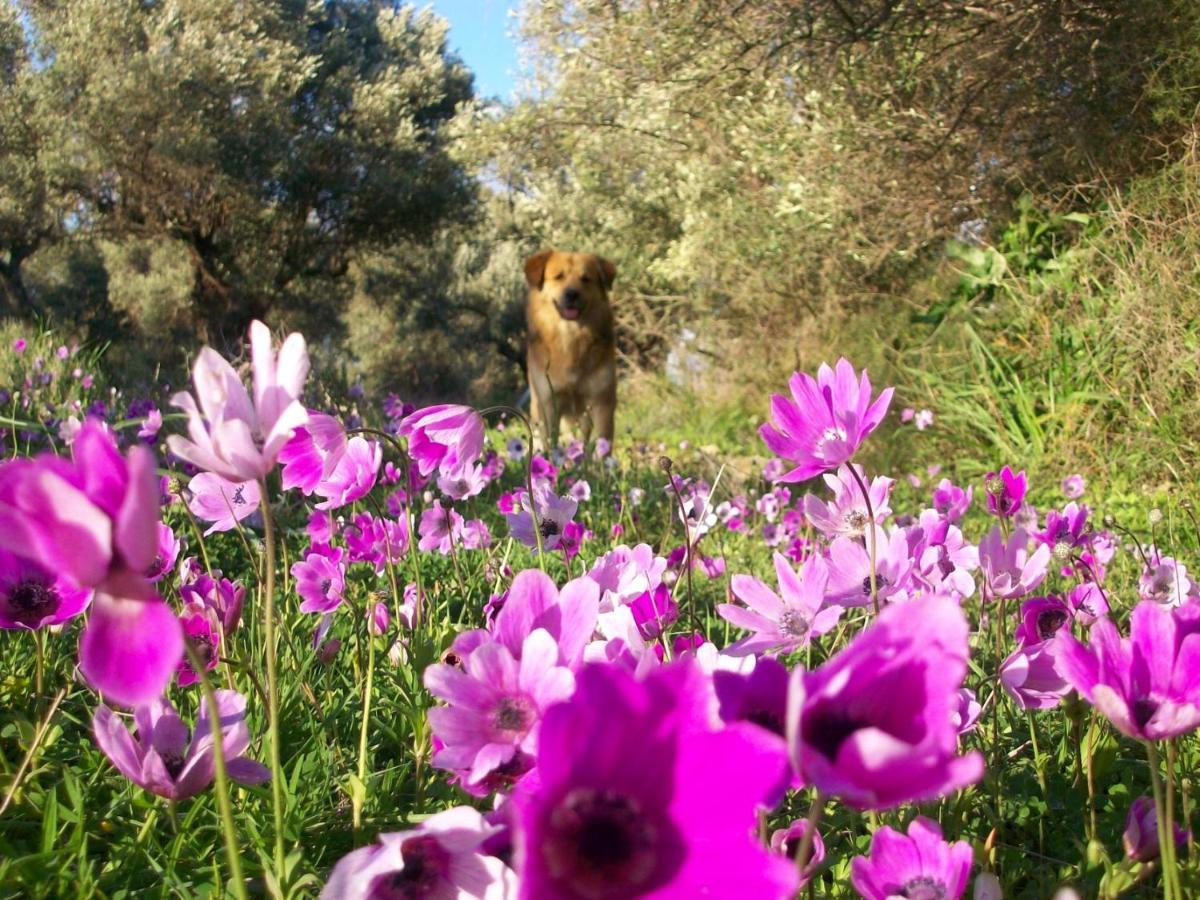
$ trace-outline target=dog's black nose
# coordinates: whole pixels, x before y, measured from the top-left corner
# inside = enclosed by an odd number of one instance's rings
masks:
[[[563,292],[562,299],[564,304],[570,307],[577,306],[580,298],[580,291],[575,288],[569,288]]]

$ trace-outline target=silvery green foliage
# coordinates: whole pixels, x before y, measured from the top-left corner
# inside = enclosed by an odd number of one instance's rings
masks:
[[[373,2],[195,0],[151,3],[80,0],[71,4],[19,3],[38,65],[25,67],[20,85],[31,128],[46,126],[38,135],[39,155],[19,154],[45,186],[52,219],[62,222],[73,237],[102,237],[113,305],[145,330],[158,334],[188,321],[212,341],[241,333],[248,319],[277,309],[331,324],[347,294],[344,275],[358,252],[425,235],[471,206],[467,180],[446,151],[445,125],[471,94],[471,75],[445,50],[446,24],[430,13]],[[164,310],[155,309],[142,259],[165,271]],[[10,192],[27,204],[38,192],[19,183]],[[9,185],[12,167],[0,162],[0,184]],[[12,28],[0,27],[0,47],[12,42]],[[31,234],[36,223],[26,212],[21,227]],[[10,203],[0,203],[0,221],[6,221]]]

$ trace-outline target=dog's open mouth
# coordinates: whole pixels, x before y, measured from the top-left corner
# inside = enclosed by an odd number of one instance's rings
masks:
[[[575,320],[580,316],[581,310],[576,307],[565,306],[560,304],[556,304],[558,310],[562,318],[569,320]]]

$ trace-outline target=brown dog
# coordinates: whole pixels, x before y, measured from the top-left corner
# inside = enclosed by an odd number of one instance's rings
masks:
[[[613,441],[616,392],[614,322],[608,294],[617,270],[611,262],[597,255],[546,250],[527,258],[524,269],[529,289],[527,312],[528,333],[527,368],[531,399],[531,417],[543,440],[553,447],[558,441],[560,418],[565,417],[577,426],[584,444],[593,436]]]

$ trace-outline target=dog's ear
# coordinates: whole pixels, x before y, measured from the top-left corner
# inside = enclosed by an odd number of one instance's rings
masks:
[[[530,288],[540,290],[543,285],[545,268],[550,257],[555,251],[551,249],[538,252],[527,259],[524,264],[524,269],[526,280]]]
[[[597,256],[596,261],[601,277],[604,288],[607,290],[611,289],[616,273],[616,267],[614,263],[605,258]]]

